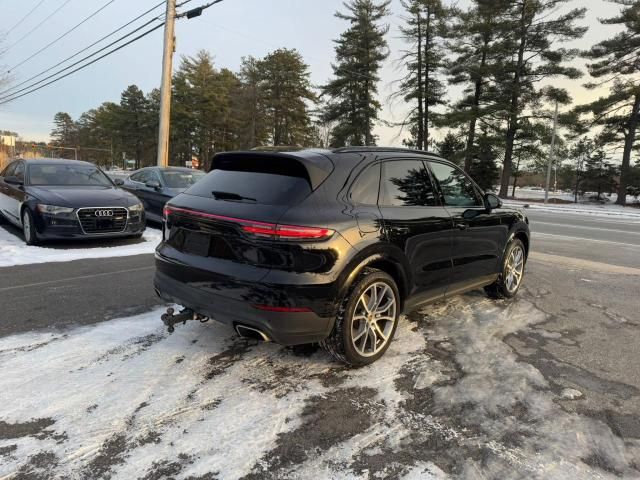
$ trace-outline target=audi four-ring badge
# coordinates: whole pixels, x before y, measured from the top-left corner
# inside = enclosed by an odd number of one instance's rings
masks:
[[[143,206],[137,197],[115,185],[97,166],[87,162],[59,159],[41,159],[25,160],[19,159],[10,163],[0,174],[0,216],[22,229],[26,243],[31,244],[53,239],[77,239],[123,237],[140,237],[145,229],[145,214]]]
[[[113,210],[96,210],[95,212],[95,216],[102,217],[112,217],[113,215]]]

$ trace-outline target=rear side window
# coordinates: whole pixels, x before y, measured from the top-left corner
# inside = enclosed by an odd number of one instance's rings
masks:
[[[350,198],[355,204],[366,205],[376,205],[378,200],[380,177],[380,165],[379,163],[365,169],[357,178],[352,187],[350,193]]]
[[[297,161],[281,158],[250,157],[242,158],[235,157],[222,160],[214,163],[213,170],[186,191],[187,194],[204,197],[269,205],[289,205],[298,203],[312,192],[306,168]]]
[[[480,199],[474,186],[472,181],[459,169],[455,167],[436,162],[429,162],[429,166],[438,182],[446,206],[467,207],[481,205]]]
[[[437,206],[438,203],[429,173],[420,160],[400,160],[385,162],[383,168],[383,192],[381,205],[388,206]]]

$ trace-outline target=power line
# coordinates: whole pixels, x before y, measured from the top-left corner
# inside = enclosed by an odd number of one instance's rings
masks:
[[[130,21],[107,34],[94,42],[71,55],[60,61],[54,65],[5,90],[0,93],[2,95],[15,89],[39,77],[72,59],[83,53],[91,48],[124,29],[160,6],[164,4],[164,0],[147,10]],[[152,22],[150,22],[139,28],[142,28]],[[126,38],[125,36],[120,39]]]
[[[7,35],[11,33],[14,30],[20,25],[39,7],[47,0],[40,0],[40,2],[38,3],[12,27],[6,32]]]
[[[32,29],[28,31],[28,32],[15,42],[8,47],[4,52],[8,51],[27,37],[36,30],[59,11],[67,5],[71,0],[67,0],[57,8],[50,14],[46,17]]]
[[[108,2],[85,18],[74,26],[59,36],[37,51],[30,56],[25,59],[12,67],[8,71],[9,74],[16,68],[22,65],[47,49],[62,39],[99,13],[116,0],[109,0]]]
[[[36,86],[78,65],[96,55],[104,51],[144,28],[154,22],[159,20],[154,18],[103,47],[75,62],[40,80],[20,89],[6,95],[6,93],[16,88],[16,87],[4,91],[0,93],[0,101]],[[34,78],[43,74],[42,73],[33,77]],[[26,81],[19,84],[21,85],[28,82]],[[163,21],[160,26],[165,23]],[[49,70],[56,67],[51,67]]]
[[[138,36],[132,39],[126,43],[104,54],[88,63],[85,64],[71,71],[40,86],[19,95],[10,95],[12,98],[5,100],[0,99],[0,105],[7,103],[32,93],[60,80],[69,76],[74,73],[87,67],[112,54],[116,52],[153,32],[163,26],[165,22],[163,21],[162,23],[150,29]]]
[[[70,68],[83,62],[135,33],[153,22],[162,20],[162,17],[157,17],[144,24],[93,53],[47,77],[24,88],[4,96],[0,98],[0,105],[7,103],[35,92],[43,88],[67,77],[118,51],[125,47],[146,36],[165,25],[166,20],[138,36],[106,53],[79,67],[42,85],[35,87],[45,81],[59,75]],[[22,85],[32,79],[36,78],[71,59],[124,28],[152,11],[165,3],[164,0],[142,14],[88,46],[50,68],[42,72],[19,84]],[[215,0],[209,4],[201,6],[203,10],[223,0]],[[177,5],[182,6],[193,0],[185,0]],[[0,93],[0,95],[9,92],[15,88],[15,86]],[[71,0],[67,0],[66,4]]]

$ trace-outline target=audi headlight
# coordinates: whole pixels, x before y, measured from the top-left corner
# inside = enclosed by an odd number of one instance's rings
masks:
[[[75,208],[68,207],[64,207],[52,205],[41,204],[37,204],[37,209],[39,212],[53,215],[62,214],[68,214],[73,212]]]
[[[144,209],[142,202],[137,204],[129,207],[128,206],[130,213],[139,213],[143,211]]]

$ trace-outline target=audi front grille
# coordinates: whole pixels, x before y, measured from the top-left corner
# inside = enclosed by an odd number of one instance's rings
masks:
[[[119,233],[124,231],[127,225],[128,215],[128,209],[120,207],[99,207],[97,208],[82,208],[77,211],[77,215],[82,229],[85,234],[96,234]]]

